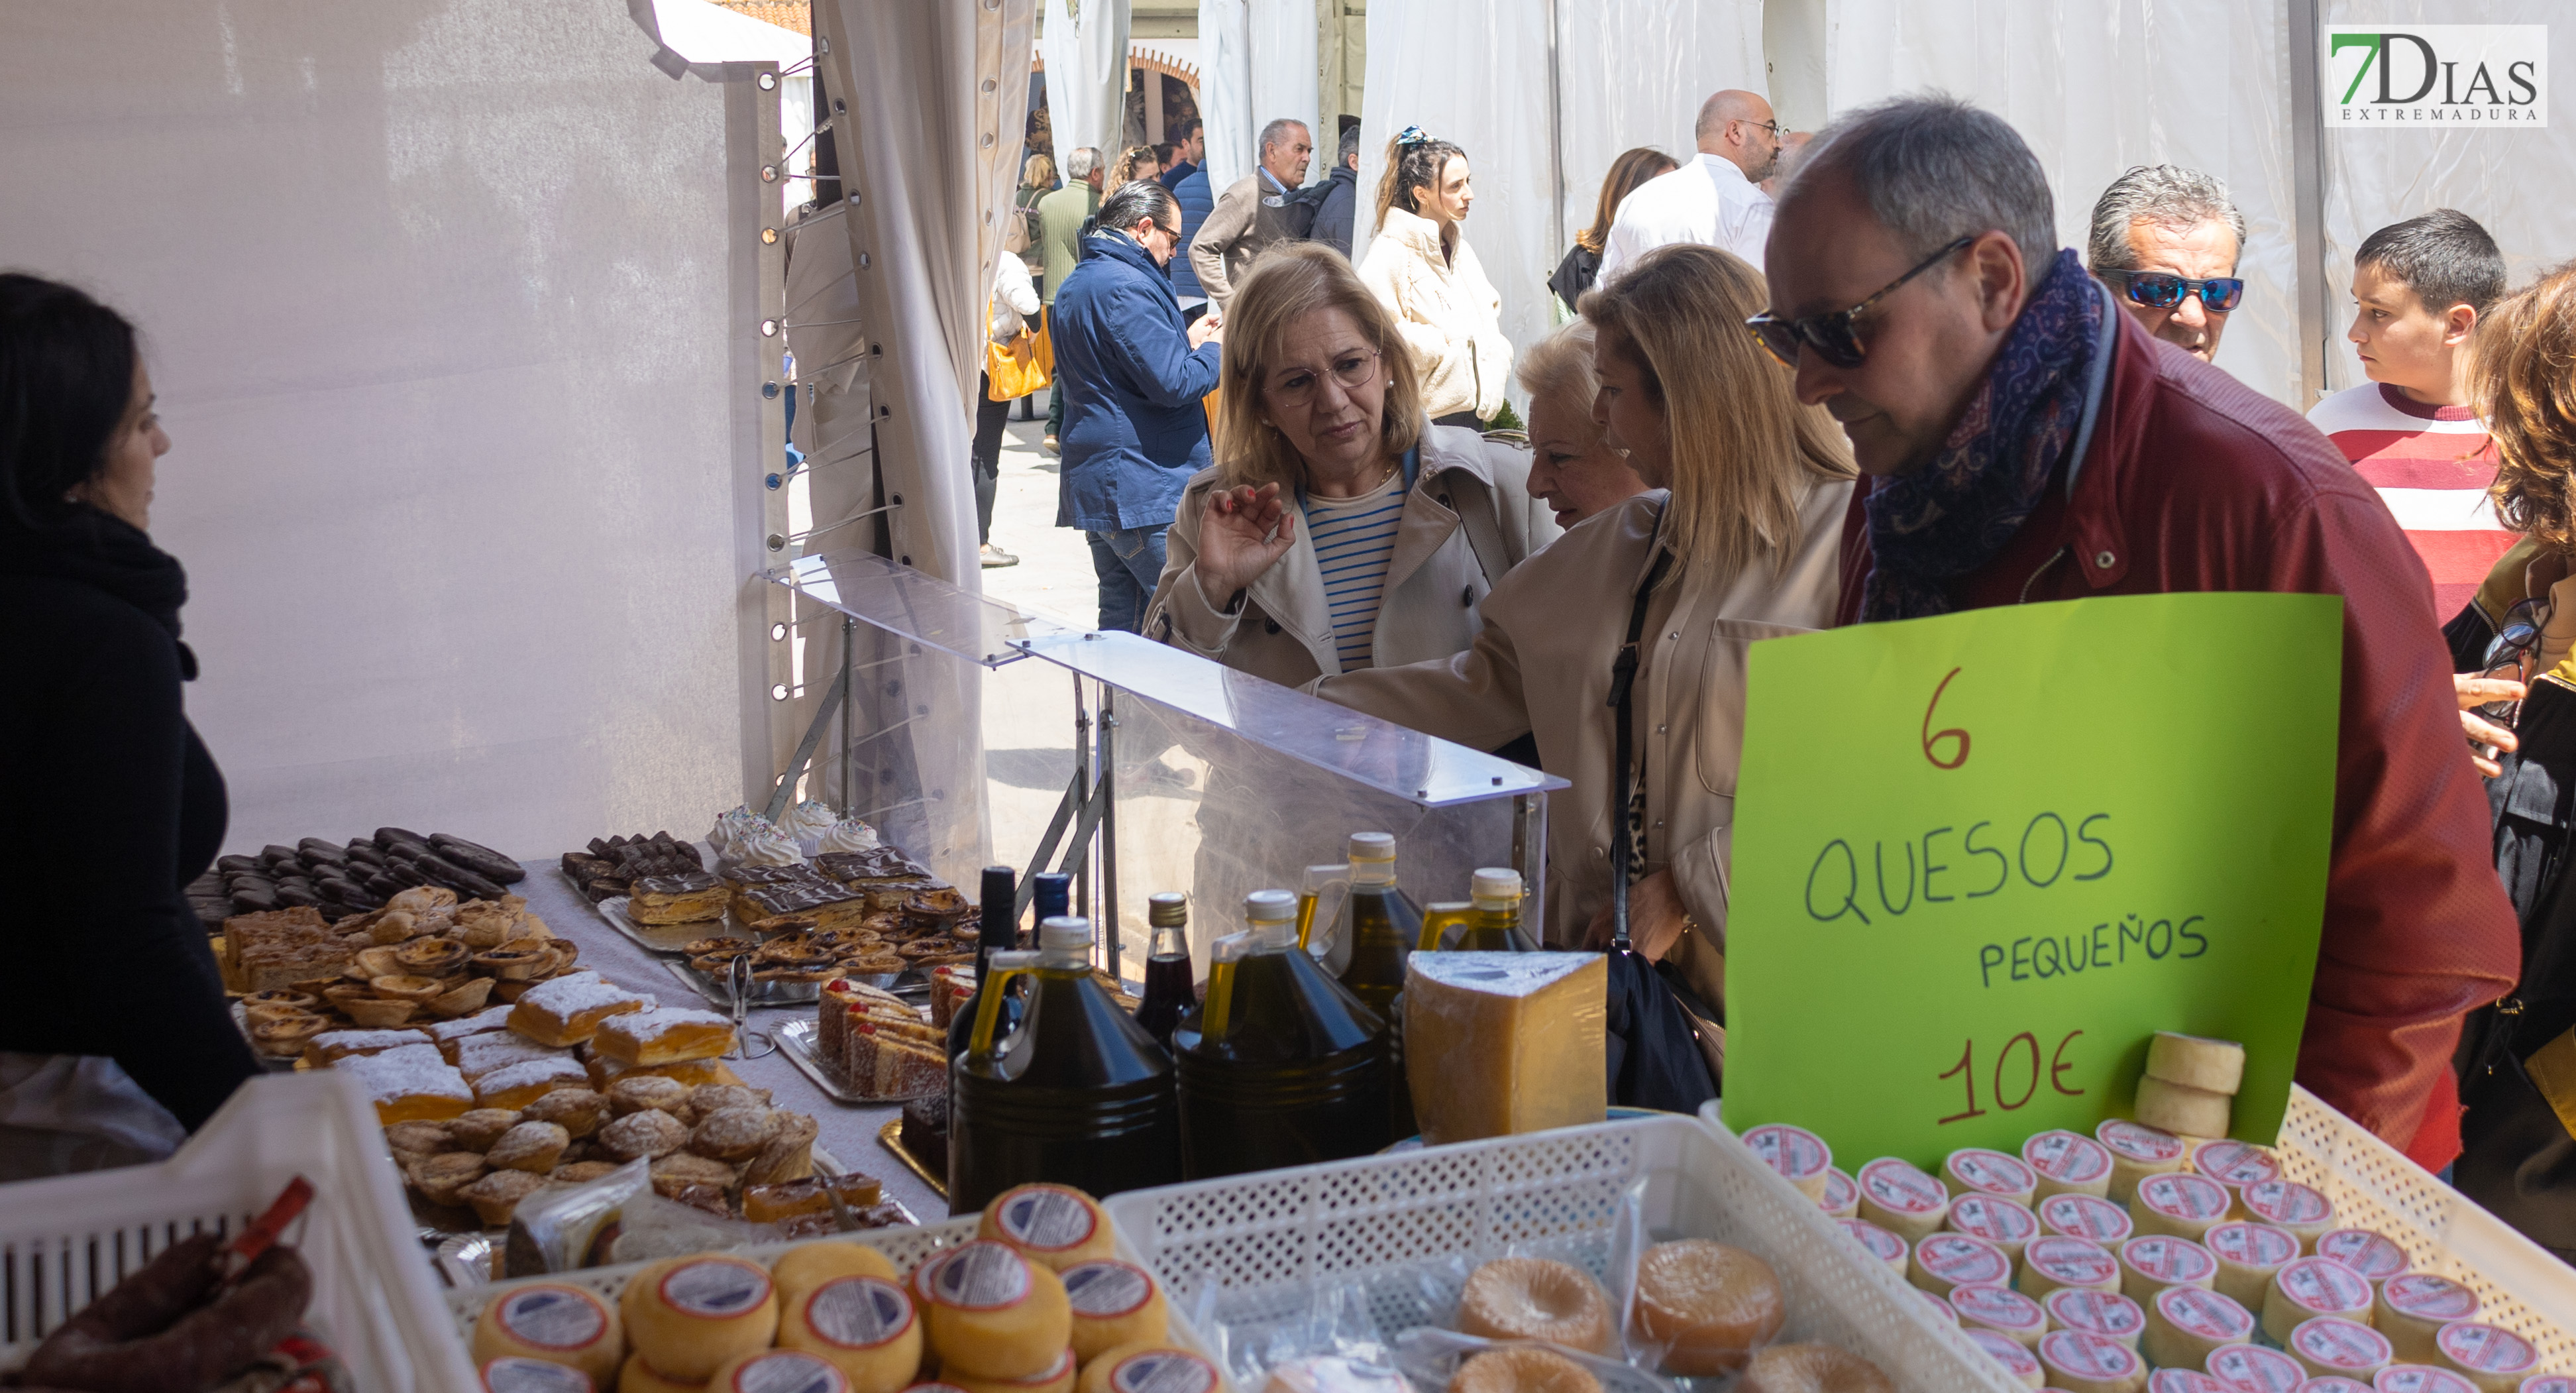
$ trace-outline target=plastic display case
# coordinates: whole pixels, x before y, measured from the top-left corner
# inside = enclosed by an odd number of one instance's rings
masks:
[[[1101,924],[1101,963],[1132,981],[1142,976],[1147,895],[1175,889],[1192,895],[1192,948],[1202,971],[1208,942],[1236,927],[1243,895],[1258,888],[1298,889],[1306,866],[1343,861],[1347,834],[1372,829],[1396,836],[1400,884],[1418,901],[1462,900],[1475,867],[1515,866],[1528,884],[1532,935],[1543,901],[1546,795],[1564,780],[1320,700],[1131,634],[1075,628],[1027,614],[863,550],[804,556],[765,574],[792,592],[808,651],[824,655],[800,672],[802,687],[827,689],[772,798],[773,811],[798,797],[820,797],[870,822],[953,884],[973,888],[982,865],[1009,864],[1023,873],[1048,868],[1077,874],[1075,906]]]

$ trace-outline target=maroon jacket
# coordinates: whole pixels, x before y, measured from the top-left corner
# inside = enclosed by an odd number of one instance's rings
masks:
[[[2465,1013],[2511,990],[2520,961],[2516,918],[2490,862],[2491,819],[2463,739],[2428,573],[2374,489],[2299,415],[2147,333],[2123,313],[2116,357],[2071,504],[2061,477],[2018,533],[1985,565],[1952,585],[1961,609],[2106,595],[2207,591],[2334,593],[2346,599],[2333,838],[2320,953],[2296,1076],[2300,1083],[2432,1171],[2460,1153],[2457,1084],[2450,1065]],[[1856,491],[1846,523],[1840,624],[1855,623],[1871,562],[1863,495]]]

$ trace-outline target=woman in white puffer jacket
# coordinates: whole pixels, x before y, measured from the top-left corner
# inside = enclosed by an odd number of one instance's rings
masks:
[[[1362,280],[1392,314],[1421,380],[1425,406],[1434,423],[1479,429],[1501,409],[1512,363],[1512,348],[1499,326],[1499,297],[1464,237],[1461,224],[1473,199],[1468,160],[1460,148],[1409,126],[1389,146],[1386,169],[1377,194],[1378,230],[1359,267]]]

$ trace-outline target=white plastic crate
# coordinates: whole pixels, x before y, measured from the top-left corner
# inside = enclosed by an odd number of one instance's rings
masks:
[[[1828,1342],[1871,1359],[1909,1393],[2026,1393],[1889,1268],[1860,1252],[1816,1205],[1769,1170],[1738,1139],[1683,1116],[1659,1116],[1131,1192],[1105,1200],[1125,1245],[1171,1290],[1175,1311],[1205,1311],[1227,1330],[1255,1329],[1305,1310],[1314,1291],[1328,1284],[1365,1288],[1376,1325],[1385,1337],[1445,1319],[1455,1306],[1454,1255],[1474,1261],[1532,1250],[1600,1269],[1625,1189],[1645,1178],[1644,1219],[1650,1239],[1709,1237],[1748,1249],[1768,1261],[1782,1281],[1789,1316],[1783,1340]]]
[[[169,1161],[0,1186],[0,1370],[21,1367],[45,1335],[173,1243],[202,1232],[233,1233],[253,1220],[300,1174],[316,1189],[308,1209],[284,1234],[313,1271],[313,1295],[306,1319],[345,1360],[362,1388],[389,1393],[472,1388],[475,1378],[445,1319],[434,1276],[385,1148],[374,1108],[349,1075],[319,1071],[250,1079]]]

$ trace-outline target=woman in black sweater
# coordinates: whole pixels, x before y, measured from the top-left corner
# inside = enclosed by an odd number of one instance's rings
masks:
[[[0,904],[0,1179],[137,1162],[163,1155],[261,1067],[232,1023],[206,935],[180,892],[217,854],[228,816],[223,779],[183,711],[180,685],[197,671],[179,636],[185,574],[146,534],[156,458],[169,449],[129,322],[76,289],[20,274],[0,274],[0,656],[0,840],[13,870]]]

